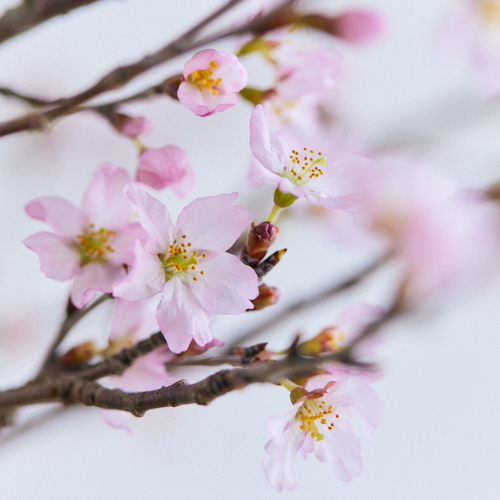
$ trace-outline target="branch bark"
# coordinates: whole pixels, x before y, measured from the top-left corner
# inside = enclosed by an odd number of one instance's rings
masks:
[[[228,351],[239,345],[248,344],[253,338],[265,331],[278,325],[292,316],[314,305],[321,303],[342,292],[358,284],[365,278],[374,272],[389,260],[392,254],[388,253],[374,261],[360,271],[355,275],[340,283],[335,285],[328,289],[319,292],[304,299],[299,300],[289,306],[258,326],[249,330],[232,341],[228,346]]]
[[[23,116],[0,124],[0,137],[23,131],[43,129],[57,118],[76,112],[78,106],[107,91],[119,89],[136,77],[156,66],[187,52],[228,37],[248,33],[262,33],[274,28],[293,23],[295,16],[290,6],[295,0],[288,0],[282,5],[265,16],[256,18],[242,27],[227,29],[217,34],[193,41],[197,34],[212,21],[239,3],[244,0],[230,0],[229,2],[175,40],[154,53],[130,65],[119,67],[104,76],[95,84],[86,90],[74,96],[56,101],[58,104],[48,109],[34,111]]]
[[[6,11],[4,15],[0,18],[0,43],[5,41],[34,27],[56,16],[65,14],[77,8],[96,2],[98,0],[25,0],[18,6]]]
[[[338,361],[348,365],[363,367],[368,365],[356,361],[353,352],[356,346],[403,311],[400,301],[396,301],[384,316],[370,325],[343,349],[335,353],[314,357],[309,357],[298,354],[296,349],[297,341],[293,344],[288,355],[280,361],[262,361],[248,367],[220,371],[195,384],[191,384],[182,380],[170,386],[151,391],[129,393],[116,389],[107,389],[92,380],[82,377],[82,372],[78,375],[69,375],[49,376],[41,380],[32,381],[22,387],[0,393],[0,409],[46,402],[61,402],[66,405],[76,403],[89,406],[126,411],[136,416],[141,416],[150,409],[191,404],[206,405],[215,399],[232,391],[243,388],[253,383],[275,383],[285,378],[306,377],[315,373],[318,366],[326,362]],[[158,333],[147,340],[155,339],[151,345],[158,341]]]

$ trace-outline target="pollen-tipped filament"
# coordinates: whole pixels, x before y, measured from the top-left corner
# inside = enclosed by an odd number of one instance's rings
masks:
[[[116,235],[116,231],[109,230],[102,228],[95,230],[95,224],[90,224],[82,233],[76,236],[76,241],[75,246],[80,255],[82,266],[94,262],[102,262],[106,261],[106,254],[114,252],[114,248],[110,244],[110,240]]]
[[[187,241],[187,235],[182,235],[182,237],[174,239],[173,243],[169,247],[169,251],[164,254],[160,254],[159,257],[164,266],[165,272],[165,277],[167,281],[177,275],[192,275],[196,274],[205,275],[204,271],[196,272],[197,266],[200,262],[200,259],[204,259],[206,256],[205,252],[200,255],[197,250],[191,250],[193,244]],[[197,276],[192,276],[193,281],[197,281]]]
[[[315,399],[307,399],[297,412],[296,418],[301,421],[300,429],[304,431],[306,434],[310,434],[312,438],[320,441],[325,438],[323,432],[332,431],[335,425],[335,420],[339,418],[339,413],[333,413],[332,405],[327,405],[324,399],[317,398]]]
[[[218,66],[218,62],[211,60],[207,69],[201,70],[197,70],[187,76],[187,81],[199,87],[204,88],[212,92],[215,97],[220,93],[218,88],[222,82],[222,78],[218,78],[214,79],[213,76],[215,70]]]
[[[293,182],[298,187],[303,187],[323,174],[323,169],[326,162],[326,157],[322,156],[321,152],[315,154],[313,150],[309,150],[305,147],[301,153],[293,149],[290,158],[289,166],[284,168],[283,175]]]

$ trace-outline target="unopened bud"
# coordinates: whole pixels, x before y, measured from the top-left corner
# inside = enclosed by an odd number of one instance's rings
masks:
[[[94,355],[96,351],[95,346],[93,342],[86,342],[71,349],[62,356],[61,360],[61,364],[67,366],[80,364],[89,361]]]
[[[178,91],[179,87],[183,80],[183,75],[179,74],[169,78],[163,82],[162,87],[163,92],[170,97],[178,101]]]
[[[254,311],[263,309],[267,307],[275,304],[280,298],[280,293],[278,289],[274,287],[270,287],[264,284],[259,286],[259,294],[256,298],[251,301],[254,305]]]
[[[266,221],[256,225],[252,222],[250,231],[248,235],[246,243],[242,251],[241,258],[247,264],[253,267],[264,258],[269,248],[276,240],[279,232],[279,228],[270,222]]]
[[[367,10],[351,10],[337,16],[332,17],[316,14],[305,16],[300,19],[300,23],[323,31],[352,43],[361,44],[371,42],[380,36],[384,29],[384,23],[382,18],[375,13]]]
[[[345,336],[343,332],[334,327],[330,327],[325,329],[312,339],[300,344],[297,348],[298,352],[302,355],[317,355],[327,353],[336,352],[339,347],[339,343],[344,340]]]
[[[269,257],[265,260],[258,264],[254,269],[259,279],[259,280],[269,272],[276,266],[286,253],[287,249],[282,249],[275,252]]]
[[[118,132],[132,139],[136,138],[140,135],[144,134],[151,129],[151,122],[142,117],[133,117],[113,111],[107,115],[111,123]]]

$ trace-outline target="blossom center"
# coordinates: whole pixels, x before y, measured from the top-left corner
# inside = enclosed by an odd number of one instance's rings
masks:
[[[90,224],[82,233],[76,236],[76,241],[75,246],[80,255],[82,266],[94,262],[106,262],[106,254],[115,251],[113,247],[109,244],[110,238],[116,235],[116,231],[109,230],[102,228],[95,230],[95,224]]]
[[[287,178],[298,187],[303,187],[322,175],[324,166],[326,162],[326,157],[323,157],[321,152],[315,154],[313,150],[309,150],[305,147],[301,156],[297,150],[292,150],[292,155],[290,155],[290,161],[289,165],[284,167],[283,173],[281,175]]]
[[[170,246],[168,252],[158,255],[164,267],[166,282],[175,276],[184,276],[196,274],[204,275],[204,271],[196,272],[196,266],[200,263],[200,259],[204,259],[206,256],[205,252],[199,255],[197,250],[191,250],[192,244],[187,241],[187,235],[183,235],[178,241],[177,237]],[[193,275],[193,280],[197,281],[198,277]]]
[[[207,69],[201,70],[197,70],[187,76],[187,81],[195,85],[201,89],[205,89],[211,91],[214,96],[217,96],[219,92],[218,88],[222,82],[222,78],[213,79],[213,75],[215,70],[218,66],[218,64],[215,60],[211,60]]]
[[[324,400],[317,398],[315,399],[306,399],[304,403],[297,412],[296,418],[301,421],[300,429],[303,430],[306,435],[310,433],[312,438],[318,441],[324,440],[324,435],[321,431],[325,432],[333,430],[334,426],[334,421],[339,418],[339,414],[333,414],[332,405],[327,406]]]
[[[481,11],[483,18],[487,24],[491,24],[496,25],[500,24],[500,0],[482,0]]]

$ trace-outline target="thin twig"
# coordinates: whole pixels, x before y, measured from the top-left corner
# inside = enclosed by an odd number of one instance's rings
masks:
[[[358,284],[365,278],[378,269],[390,259],[392,253],[387,253],[367,266],[355,275],[346,280],[327,289],[312,295],[307,296],[307,298],[296,301],[285,309],[279,312],[274,316],[265,321],[258,326],[251,329],[236,338],[228,346],[228,350],[236,346],[248,344],[253,338],[287,320],[292,316],[314,305],[319,304],[344,291]]]
[[[32,112],[15,119],[0,123],[0,137],[27,130],[39,130],[44,128],[55,119],[81,110],[78,106],[105,92],[121,88],[131,80],[154,67],[185,53],[205,45],[213,43],[227,37],[250,33],[261,33],[285,25],[292,23],[295,15],[289,6],[297,0],[288,0],[282,5],[265,16],[256,18],[242,27],[223,30],[217,34],[193,41],[198,32],[217,17],[243,0],[231,0],[211,15],[181,36],[158,51],[130,65],[119,67],[109,73],[88,89],[72,97],[56,101],[58,104],[51,108]]]
[[[0,409],[46,402],[61,402],[65,404],[75,403],[109,409],[115,409],[129,412],[136,416],[141,416],[148,410],[158,408],[191,404],[206,405],[215,399],[229,392],[243,388],[252,383],[275,383],[284,378],[306,377],[314,374],[321,363],[338,361],[349,365],[364,366],[352,356],[356,346],[402,312],[401,303],[397,301],[384,316],[369,326],[343,349],[335,353],[314,357],[301,356],[297,351],[295,342],[284,359],[277,361],[264,361],[253,364],[248,367],[220,371],[195,384],[189,384],[183,380],[167,387],[152,391],[129,393],[116,389],[106,389],[94,381],[71,375],[50,376],[38,381],[33,381],[20,388],[0,393]]]
[[[107,300],[113,298],[111,294],[105,293],[89,305],[82,308],[73,310],[66,318],[62,324],[56,336],[51,345],[40,369],[38,376],[40,376],[54,361],[57,349],[66,336],[73,327],[77,323],[86,315],[98,306]]]
[[[0,19],[0,43],[1,43],[38,25],[53,17],[70,12],[72,10],[93,3],[98,0],[25,0],[18,6],[6,11]]]

